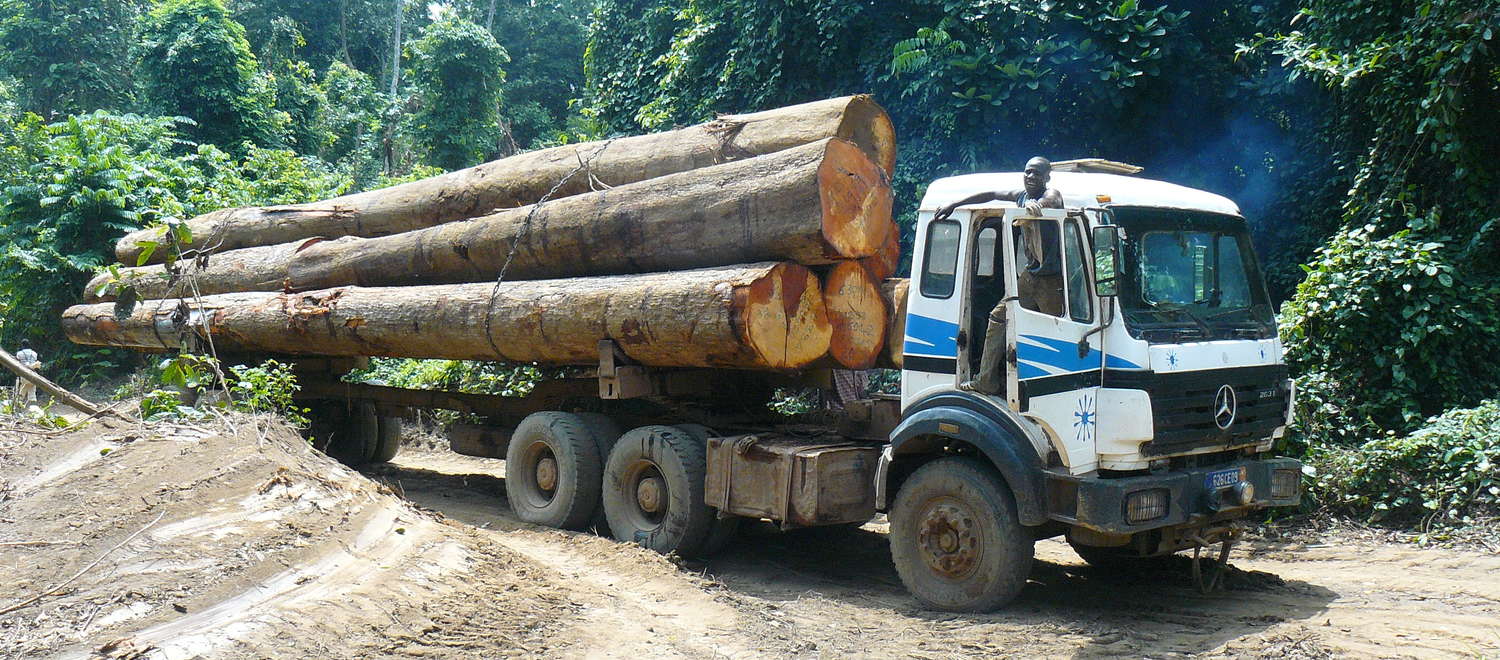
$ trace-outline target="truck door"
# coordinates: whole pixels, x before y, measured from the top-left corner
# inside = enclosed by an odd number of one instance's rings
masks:
[[[971,213],[961,209],[949,218],[939,221],[929,221],[932,212],[924,211],[919,218],[919,229],[914,248],[913,279],[908,297],[908,310],[903,341],[902,393],[903,407],[939,391],[950,391],[955,388],[961,335],[959,323],[963,309],[961,292],[966,290],[966,270],[959,264]]]
[[[1019,412],[1043,424],[1059,442],[1061,459],[1074,473],[1091,469],[1096,461],[1095,436],[1098,421],[1096,403],[1104,357],[1101,349],[1102,333],[1091,333],[1100,315],[1090,282],[1090,255],[1081,214],[1047,210],[1042,218],[1027,218],[1025,209],[1006,210],[1005,217],[1013,247],[1007,279],[1014,294],[1007,298],[1008,333],[1013,337],[1015,386],[1007,395],[1007,400]]]

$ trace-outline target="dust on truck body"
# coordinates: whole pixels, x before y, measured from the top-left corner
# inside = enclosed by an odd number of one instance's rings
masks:
[[[963,611],[993,610],[1015,596],[1027,580],[1034,540],[1063,535],[1089,563],[1110,564],[1234,539],[1233,522],[1266,507],[1294,505],[1299,497],[1301,465],[1269,454],[1288,424],[1293,394],[1265,289],[1239,209],[1226,198],[1176,185],[1110,174],[1057,172],[1052,176],[1068,207],[1028,218],[1026,210],[994,204],[959,208],[950,218],[934,220],[934,209],[979,191],[1008,188],[1020,174],[973,174],[932,183],[919,211],[903,336],[886,338],[902,345],[901,396],[877,395],[810,420],[774,421],[761,405],[773,387],[803,384],[797,375],[712,369],[658,369],[630,363],[610,341],[601,341],[599,368],[582,377],[545,382],[524,399],[426,392],[344,383],[304,382],[304,399],[356,401],[357,419],[385,420],[402,408],[444,407],[487,416],[493,424],[452,431],[455,452],[505,457],[509,506],[525,521],[559,528],[593,529],[664,552],[704,555],[725,544],[743,519],[763,519],[788,527],[860,523],[887,513],[893,562],[909,591],[930,608]]]

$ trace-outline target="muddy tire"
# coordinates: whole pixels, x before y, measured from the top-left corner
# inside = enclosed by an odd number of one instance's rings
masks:
[[[314,441],[315,446],[342,463],[351,466],[360,466],[370,463],[375,451],[379,433],[379,422],[374,404],[367,402],[341,402],[329,401],[314,407],[309,432]]]
[[[744,518],[731,515],[720,517],[717,509],[715,509],[715,519],[699,555],[703,557],[708,557],[719,553],[737,536]],[[706,425],[694,423],[676,424],[675,427],[691,436],[707,451],[708,439],[721,436]]]
[[[511,508],[522,521],[554,528],[578,530],[584,528],[598,507],[601,478],[601,462],[595,437],[576,415],[559,412],[538,412],[528,416],[516,427],[506,453],[506,493]]]
[[[689,434],[675,427],[657,425],[637,428],[624,434],[615,445],[605,466],[603,502],[612,535],[619,540],[638,544],[664,554],[673,553],[686,557],[699,555],[715,523],[715,513],[704,501],[706,451],[704,446]]]
[[[399,453],[404,429],[402,419],[398,417],[379,417],[377,424],[377,435],[370,461],[372,463],[380,463],[389,462]]]
[[[1031,568],[1034,550],[1032,536],[1019,523],[1013,497],[1008,487],[991,466],[967,457],[945,457],[923,465],[903,483],[890,512],[890,539],[892,559],[904,585],[925,606],[939,610],[961,612],[986,612],[1000,607],[1017,596],[1025,584]]]
[[[601,463],[601,476],[602,474],[602,464],[608,457],[613,447],[622,434],[620,427],[614,420],[605,414],[592,412],[574,413],[583,423],[595,440]],[[601,536],[610,536],[611,534],[601,499],[585,528]]]

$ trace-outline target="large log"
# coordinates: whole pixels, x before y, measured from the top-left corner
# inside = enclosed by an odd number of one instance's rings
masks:
[[[873,367],[885,347],[887,326],[889,320],[886,303],[882,299],[880,280],[873,278],[867,268],[857,261],[845,261],[831,268],[823,279],[823,299],[832,328],[829,353],[838,364],[850,369],[867,369]]]
[[[225,209],[188,220],[193,240],[188,247],[213,246],[216,251],[282,243],[313,237],[384,236],[534,203],[550,194],[554,200],[607,186],[618,186],[703,167],[767,154],[831,137],[847,138],[868,152],[889,177],[896,161],[894,130],[887,115],[870,97],[862,95],[821,101],[749,114],[724,116],[712,122],[675,131],[564,146],[530,152],[416,182],[309,204]],[[125,265],[136,265],[146,242],[161,242],[161,229],[144,229],[127,235],[116,244],[116,256]],[[155,250],[150,261],[161,262],[164,250]]]
[[[883,368],[902,369],[904,362],[905,325],[907,313],[907,304],[910,280],[903,278],[887,279],[881,283],[881,295],[886,305],[889,319],[886,330],[886,343],[882,354],[876,365]]]
[[[252,291],[282,291],[287,286],[288,266],[300,251],[323,241],[320,237],[289,243],[232,250],[219,254],[203,255],[201,266],[191,261],[174,264],[175,273],[162,264],[119,269],[122,282],[111,286],[112,274],[103,272],[90,280],[83,293],[85,302],[112,301],[118,296],[120,284],[134,287],[138,299],[159,299],[190,296],[196,292],[187,285],[190,277],[199,295]]]
[[[372,286],[467,282],[495,279],[510,258],[505,279],[527,279],[677,270],[771,260],[816,264],[875,255],[895,228],[891,218],[891,191],[878,167],[850,142],[832,138],[762,157],[662,177],[639,183],[382,238],[347,238],[319,244],[298,255],[287,271],[293,291],[352,284]]]
[[[600,340],[613,339],[626,356],[642,364],[669,367],[715,367],[782,370],[798,368],[827,353],[831,332],[817,279],[804,267],[793,264],[761,264],[654,274],[535,281],[386,288],[345,287],[297,294],[239,293],[205,297],[200,304],[183,301],[147,301],[122,322],[114,316],[113,304],[78,305],[64,312],[63,329],[74,343],[158,350],[176,349],[187,334],[209,335],[219,349],[294,355],[369,356],[488,360],[555,365],[597,365]]]
[[[243,249],[210,256],[197,285],[203,294],[264,290],[313,290],[345,285],[384,286],[470,282],[495,279],[510,259],[504,279],[517,280],[665,271],[774,260],[816,264],[876,255],[897,231],[890,217],[892,194],[881,170],[850,142],[833,137],[770,155],[662,177],[634,184],[380,238],[345,237],[340,240]],[[166,283],[163,265],[123,269],[126,276],[150,283]],[[99,288],[96,281],[84,295],[92,302]],[[164,286],[153,286],[141,297],[153,297]]]

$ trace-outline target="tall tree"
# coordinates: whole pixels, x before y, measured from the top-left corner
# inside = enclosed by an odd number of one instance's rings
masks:
[[[137,0],[5,0],[0,5],[0,70],[18,81],[16,92],[21,109],[47,116],[86,112],[98,109],[124,109],[132,95],[128,56],[132,28],[143,3]]]
[[[417,109],[410,121],[412,135],[425,151],[427,164],[451,170],[476,164],[499,151],[501,87],[505,77],[504,67],[510,58],[491,35],[480,26],[456,16],[449,16],[424,28],[420,38],[410,44],[412,66],[411,79],[417,96]]]
[[[243,142],[265,145],[281,145],[286,118],[274,112],[274,91],[258,75],[258,61],[251,52],[242,27],[231,18],[221,0],[165,0],[143,19],[137,44],[138,69],[147,106],[155,113],[188,117],[198,124],[189,132],[197,141],[223,145],[236,151]]]

